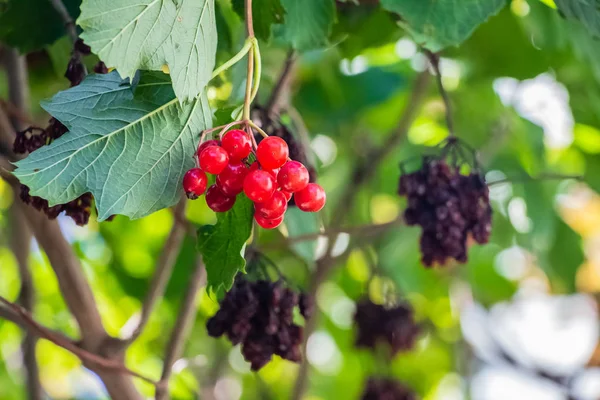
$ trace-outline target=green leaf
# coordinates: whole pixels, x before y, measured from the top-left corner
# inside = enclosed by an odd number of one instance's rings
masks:
[[[285,10],[280,0],[254,0],[252,5],[253,19],[253,24],[256,37],[262,40],[269,41],[271,37],[271,28],[273,24],[281,24],[284,20]],[[235,12],[243,19],[245,19],[245,0],[232,0],[232,6]]]
[[[109,67],[116,67],[122,77],[133,77],[137,69],[162,70],[166,64],[171,74],[175,93],[181,101],[193,99],[202,93],[211,76],[215,63],[217,37],[214,0],[184,0],[178,1],[141,0],[133,4],[127,0],[103,1],[84,0],[81,7],[81,15],[77,21],[84,31],[81,36],[92,49]]]
[[[567,19],[576,20],[582,23],[593,36],[600,37],[600,6],[597,0],[555,0],[555,4],[560,11]]]
[[[53,7],[50,1],[46,0],[10,0],[5,4],[0,4],[0,40],[12,47],[16,47],[21,53],[27,53],[41,48],[54,42],[66,33],[64,23]],[[74,20],[79,14],[79,5],[82,0],[62,0],[65,6]]]
[[[498,13],[506,4],[506,0],[421,0],[417,1],[395,0],[381,0],[382,8],[400,15],[399,25],[410,33],[418,44],[435,52],[449,46],[457,46],[469,37],[479,24],[484,22],[490,17]]]
[[[202,254],[207,273],[207,287],[217,293],[223,290],[227,290],[231,287],[238,272],[245,272],[245,261],[243,254],[246,242],[250,236],[252,229],[253,203],[243,194],[237,197],[234,207],[228,212],[217,214],[217,224],[200,227],[198,234],[198,250]]]
[[[295,49],[302,51],[323,47],[328,44],[328,38],[335,20],[335,5],[333,0],[281,0],[281,3],[285,9],[286,13],[285,23],[278,27],[278,36]]]
[[[206,96],[181,104],[176,100],[166,75],[157,73],[143,74],[134,89],[114,71],[106,75],[90,75],[80,85],[59,93],[41,105],[71,130],[48,146],[44,146],[16,164],[18,168],[15,173],[22,183],[30,187],[32,194],[47,199],[51,205],[69,202],[84,193],[90,192],[95,196],[99,220],[103,220],[114,214],[123,214],[133,218],[139,218],[176,203],[180,197],[180,185],[184,172],[194,165],[192,155],[199,131],[211,126],[211,114]]]

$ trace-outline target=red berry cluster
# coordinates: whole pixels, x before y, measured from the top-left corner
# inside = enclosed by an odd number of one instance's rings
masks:
[[[419,326],[415,322],[413,316],[413,311],[409,304],[400,304],[389,308],[373,303],[370,299],[358,302],[354,319],[357,330],[357,335],[355,345],[359,348],[368,348],[375,350],[378,345],[386,344],[392,357],[401,351],[407,351],[414,347],[417,338],[421,331]]]
[[[242,192],[255,203],[255,220],[262,228],[271,229],[278,227],[283,221],[288,202],[294,195],[296,207],[306,212],[316,212],[322,209],[326,201],[326,194],[322,187],[314,183],[309,183],[309,172],[303,164],[297,161],[289,160],[289,149],[287,143],[279,137],[268,137],[262,140],[253,153],[251,137],[244,131],[236,129],[227,132],[220,140],[208,140],[200,145],[196,154],[199,166],[186,172],[183,179],[183,187],[189,199],[195,199],[205,193],[207,205],[215,212],[225,212],[232,208],[236,200],[236,196]],[[207,189],[208,181],[206,173],[216,175],[216,183]],[[257,161],[249,162],[252,155]]]
[[[399,382],[389,378],[380,378],[370,377],[361,398],[363,400],[416,400],[417,398],[414,392],[400,384]]]

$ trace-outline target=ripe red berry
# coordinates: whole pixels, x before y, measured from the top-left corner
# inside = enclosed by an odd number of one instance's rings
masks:
[[[305,166],[301,163],[296,161],[288,161],[281,169],[277,177],[278,185],[284,190],[293,193],[305,189],[309,182],[309,173]]]
[[[272,229],[276,228],[282,223],[284,219],[283,215],[277,218],[271,219],[267,219],[257,214],[256,213],[254,217],[259,226],[260,226],[265,229]]]
[[[249,199],[256,203],[261,203],[270,199],[276,190],[276,183],[274,178],[269,172],[262,170],[256,170],[249,173],[244,180],[243,187],[244,192]]]
[[[198,168],[194,168],[187,171],[183,179],[183,187],[189,199],[195,199],[202,195],[205,192],[207,184],[207,177],[204,171]]]
[[[228,154],[222,147],[218,146],[211,146],[206,148],[200,153],[199,160],[200,167],[205,171],[211,174],[215,175],[219,174],[226,168],[229,163],[229,158]]]
[[[251,140],[247,133],[241,130],[231,130],[224,135],[221,142],[221,145],[227,152],[231,161],[240,161],[249,155],[252,149],[252,145]]]
[[[285,214],[285,212],[287,209],[287,200],[285,195],[281,191],[276,191],[270,199],[263,203],[255,204],[255,214],[267,219],[272,219],[277,218]]]
[[[265,170],[265,171],[270,173],[277,182],[277,177],[280,170],[280,168],[276,168],[278,169]]]
[[[206,201],[209,208],[216,212],[225,212],[231,209],[236,201],[236,197],[232,197],[228,196],[220,189],[218,185],[214,184],[208,190],[206,194]]]
[[[209,140],[200,144],[197,150],[197,155],[199,156],[203,151],[205,149],[212,146],[220,146],[220,141],[216,140]]]
[[[300,210],[307,212],[316,212],[321,210],[324,206],[326,202],[326,194],[323,188],[319,185],[315,183],[309,183],[306,188],[300,191],[295,193],[295,203]]]
[[[244,184],[244,180],[249,171],[247,167],[243,163],[237,162],[232,162],[225,167],[225,168],[217,177],[216,183],[227,196],[235,196],[243,191]]]
[[[289,149],[287,144],[282,138],[272,136],[262,140],[258,146],[256,151],[256,155],[259,162],[264,169],[272,170],[273,169],[279,168],[285,164],[289,155]]]
[[[280,192],[284,194],[285,197],[288,202],[290,201],[293,195],[293,194],[294,193],[290,192],[284,190],[280,190]]]

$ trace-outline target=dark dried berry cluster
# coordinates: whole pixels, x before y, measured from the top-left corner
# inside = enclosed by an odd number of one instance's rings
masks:
[[[444,265],[450,258],[462,263],[467,262],[467,243],[470,238],[481,244],[487,243],[491,232],[492,211],[489,200],[489,191],[484,179],[478,172],[467,175],[461,175],[457,167],[448,165],[445,161],[425,159],[422,168],[414,173],[402,175],[399,186],[399,194],[408,198],[408,207],[403,215],[407,225],[420,225],[422,229],[420,244],[423,265],[430,266],[435,264]]]
[[[378,345],[385,344],[388,346],[392,357],[399,352],[408,350],[413,347],[420,332],[420,328],[414,321],[412,308],[407,304],[402,304],[388,308],[366,299],[358,303],[354,319],[357,329],[356,346],[360,348],[366,348],[375,349]]]
[[[209,319],[207,323],[207,329],[210,336],[219,337],[225,334],[234,345],[241,343],[243,356],[251,365],[252,370],[258,370],[268,363],[274,354],[291,361],[298,362],[302,359],[300,347],[303,339],[303,328],[293,323],[294,308],[299,304],[299,295],[290,289],[283,286],[281,282],[273,282],[262,280],[254,282],[239,279],[225,296],[216,315]]]
[[[400,383],[392,379],[386,378],[380,378],[370,377],[361,398],[363,400],[416,400],[416,396],[414,392],[400,384]]]
[[[50,206],[47,200],[39,197],[30,195],[30,190],[26,185],[21,185],[20,196],[23,202],[45,213],[49,219],[54,219],[63,212],[74,220],[76,224],[82,226],[88,224],[93,202],[93,197],[91,193],[86,193],[69,203]],[[31,153],[41,147],[49,144],[60,137],[68,131],[67,127],[55,118],[51,118],[46,129],[31,127],[17,133],[13,146],[14,153],[19,154]],[[88,55],[92,50],[80,40],[75,43],[72,56],[64,76],[71,82],[71,86],[76,86],[82,81],[86,74],[84,66],[79,55]],[[108,71],[105,65],[100,61],[94,69],[95,73],[107,73]]]
[[[60,204],[50,207],[48,201],[42,198],[35,196],[31,196],[29,193],[29,189],[26,185],[21,185],[20,197],[23,202],[30,205],[40,211],[44,212],[50,220],[58,217],[58,215],[64,211],[66,215],[72,218],[77,225],[82,226],[86,225],[89,221],[93,199],[93,197],[90,193],[86,193],[71,202],[64,204]]]
[[[45,129],[34,127],[30,127],[21,132],[17,132],[15,140],[13,144],[13,151],[17,154],[23,154],[30,153],[49,143],[58,138],[67,132],[67,128],[60,122],[54,118],[51,118],[48,125]]]

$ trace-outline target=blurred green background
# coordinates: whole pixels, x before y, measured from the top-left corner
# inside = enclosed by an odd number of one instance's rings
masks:
[[[425,399],[564,399],[567,386],[575,399],[600,399],[600,393],[543,380],[536,371],[555,371],[557,365],[573,365],[558,375],[570,377],[595,373],[600,354],[595,352],[598,330],[595,296],[600,290],[600,43],[577,24],[560,18],[551,1],[511,0],[499,14],[480,26],[463,45],[443,51],[441,65],[444,83],[452,98],[457,135],[479,150],[489,180],[514,179],[491,187],[494,211],[493,238],[488,245],[471,247],[468,264],[428,270],[419,263],[419,229],[400,226],[355,248],[318,292],[318,308],[323,314],[317,332],[310,338],[308,357],[311,367],[311,383],[305,400],[357,398],[368,375],[389,371]],[[328,48],[301,53],[295,67],[290,90],[292,112],[283,116],[298,133],[300,115],[310,140],[319,180],[328,192],[325,220],[335,208],[357,160],[366,150],[382,143],[399,122],[415,79],[428,65],[416,44],[378,6],[365,2],[359,6],[341,2]],[[97,299],[105,326],[112,336],[126,335],[134,322],[174,216],[167,209],[133,222],[123,217],[99,225],[94,218],[84,229],[61,217],[61,225],[82,262]],[[256,375],[226,340],[207,337],[205,323],[219,305],[203,291],[198,302],[199,313],[182,359],[177,362],[171,388],[174,399],[289,399],[298,366],[276,358]],[[377,160],[375,177],[356,190],[356,204],[343,222],[347,226],[390,222],[401,214],[405,202],[397,194],[400,161],[420,154],[446,137],[443,102],[432,83],[426,100],[406,138],[385,160]],[[410,301],[425,329],[416,349],[395,359],[389,370],[369,353],[353,349],[352,317],[355,301],[366,293],[381,302],[387,295]],[[127,353],[127,365],[146,375],[158,377],[162,368],[161,357],[196,257],[193,238],[187,238],[168,288],[146,331]],[[101,383],[74,356],[42,339],[36,348],[42,383],[50,399],[105,399]],[[321,221],[291,211],[284,230],[261,234],[259,244],[289,278],[305,288],[321,243],[311,242],[295,247],[278,246],[282,237],[318,231]],[[65,36],[46,48],[27,54],[33,119],[43,126],[48,119],[38,102],[69,86],[63,74],[71,50]],[[46,326],[76,336],[76,326],[59,294],[57,281],[44,255],[33,242],[30,259],[37,299],[35,318]],[[13,324],[0,320],[0,399],[26,399],[20,351],[21,331]],[[7,212],[15,197],[9,186],[0,180],[0,295],[15,300],[20,286],[16,260],[7,245],[12,229]],[[227,60],[244,43],[243,25],[226,0],[218,2],[219,60]],[[264,61],[259,103],[265,103],[282,67],[288,49],[276,40],[261,45]],[[244,65],[240,65],[208,91],[214,106],[237,105],[243,96]],[[188,202],[187,219],[198,225],[214,223],[215,217],[202,201]],[[495,342],[504,343],[504,352],[522,355],[516,364],[486,355]],[[551,174],[583,175],[583,180],[547,179],[525,182],[523,177]],[[0,69],[0,97],[7,99],[7,79]],[[140,382],[140,389],[151,397],[151,387]],[[523,370],[531,372],[530,380],[521,382]],[[541,386],[545,389],[533,393],[523,388]],[[537,334],[528,340],[523,332]]]

